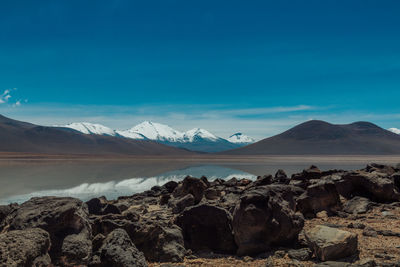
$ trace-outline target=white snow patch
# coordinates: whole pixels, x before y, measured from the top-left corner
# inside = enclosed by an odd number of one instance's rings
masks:
[[[66,125],[56,127],[63,127],[73,129],[82,133],[87,134],[106,135],[113,136],[117,135],[115,131],[103,125],[85,122],[79,122],[75,123],[71,123]]]
[[[388,130],[396,134],[400,134],[400,129],[396,128],[389,128]]]
[[[236,133],[232,135],[231,135],[227,140],[232,143],[241,144],[248,144],[256,142],[254,141],[256,140],[248,136],[241,133]]]

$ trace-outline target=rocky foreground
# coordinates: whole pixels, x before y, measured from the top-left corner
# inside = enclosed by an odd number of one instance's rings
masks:
[[[256,181],[232,179],[228,181],[218,179],[212,182],[203,177],[199,179],[188,177],[178,183],[172,181],[142,193],[110,201],[103,198],[95,198],[85,203],[77,199],[50,197],[34,198],[20,205],[14,204],[0,207],[0,266],[90,266],[94,267],[111,266],[266,266],[400,266],[400,168],[376,164],[372,164],[361,170],[353,171],[332,170],[320,171],[315,165],[289,178],[281,169],[273,176],[258,177]]]

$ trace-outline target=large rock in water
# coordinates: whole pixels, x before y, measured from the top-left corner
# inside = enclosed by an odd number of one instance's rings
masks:
[[[101,263],[99,265],[102,267],[146,267],[147,265],[144,255],[137,249],[129,237],[125,230],[121,229],[116,229],[109,234],[103,242],[103,244],[100,249],[100,259]]]
[[[250,255],[264,252],[269,249],[271,245],[279,245],[288,243],[296,239],[304,224],[304,219],[302,215],[295,212],[295,202],[293,198],[293,187],[286,185],[269,185],[252,189],[247,192],[240,198],[240,202],[236,207],[234,212],[233,221],[234,236],[238,247],[238,255]]]
[[[335,184],[333,182],[325,181],[321,181],[307,187],[306,192],[301,195],[297,200],[297,205],[298,209],[302,212],[304,216],[309,217],[314,217],[317,213],[321,211],[325,211],[329,214],[333,214],[341,209],[341,204],[338,192],[337,192]]]
[[[319,225],[305,232],[305,237],[310,247],[314,252],[317,258],[322,261],[326,261],[335,260],[347,257],[356,254],[358,251],[358,242],[357,235],[353,233],[325,226]]]
[[[363,171],[354,171],[356,172],[351,172],[343,176],[343,178],[351,183],[353,196],[354,195],[364,196],[377,201],[381,202],[400,201],[400,194],[399,189],[395,185],[394,181],[388,178],[386,174],[375,172],[370,173]]]
[[[182,214],[178,217],[176,222],[182,229],[186,248],[188,248],[196,251],[205,250],[210,250],[219,253],[235,253],[237,247],[235,243],[232,231],[232,217],[229,212],[222,208],[206,204],[202,204],[185,209]]]
[[[21,230],[29,228],[40,228],[46,231],[50,234],[51,244],[50,254],[53,260],[57,261],[61,261],[66,265],[72,265],[87,264],[91,255],[92,248],[91,239],[91,228],[89,223],[87,206],[81,201],[73,198],[42,197],[40,198],[34,198],[22,204],[6,218],[9,225],[9,230]]]
[[[6,233],[0,234],[0,266],[14,267],[25,266],[47,266],[51,264],[51,260],[48,251],[50,247],[50,238],[47,232],[38,228],[33,228],[25,230],[19,230],[11,231]]]

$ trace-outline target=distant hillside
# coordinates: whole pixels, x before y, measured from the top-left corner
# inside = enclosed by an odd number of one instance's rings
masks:
[[[86,135],[76,131],[67,128],[57,127],[46,127],[18,121],[10,119],[0,115],[0,152],[21,152],[38,153],[61,154],[116,154],[139,155],[187,155],[193,153],[182,149],[171,147],[148,140],[136,140],[111,136],[95,135]]]
[[[351,124],[341,125],[336,125],[321,121],[312,120],[301,124],[280,134],[241,148],[223,152],[221,154],[238,155],[336,155],[387,155],[396,154],[400,155],[400,136],[387,130],[381,128],[369,122],[356,122]]]

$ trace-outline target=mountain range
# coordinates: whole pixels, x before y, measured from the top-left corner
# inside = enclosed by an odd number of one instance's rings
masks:
[[[112,136],[98,135],[87,135],[69,128],[57,127],[47,127],[19,121],[8,118],[0,115],[0,152],[7,152],[41,153],[48,154],[69,154],[108,155],[115,154],[138,155],[188,155],[193,154],[193,152],[161,144],[147,140],[136,140]]]
[[[145,121],[127,130],[115,130],[99,124],[86,123],[86,122],[68,124],[60,127],[69,128],[85,134],[111,136],[127,138],[138,140],[150,140],[171,146],[199,152],[218,152],[233,149],[256,142],[254,139],[241,133],[236,133],[232,135],[227,139],[222,138],[215,135],[204,129],[196,128],[189,130],[185,132],[181,132],[163,124],[147,121]]]
[[[125,131],[116,131],[101,125],[79,123],[61,127],[52,127],[42,126],[10,119],[0,115],[0,152],[18,152],[56,154],[123,155],[152,155],[185,156],[196,155],[196,151],[200,151],[206,149],[215,150],[216,142],[227,142],[226,147],[233,146],[238,139],[241,144],[249,138],[239,133],[231,136],[228,141],[201,129],[194,129],[183,133],[161,124],[145,122]],[[400,155],[400,135],[369,122],[357,122],[349,124],[333,124],[323,121],[311,120],[296,126],[282,133],[245,146],[235,148],[217,152],[217,154],[228,155]]]

